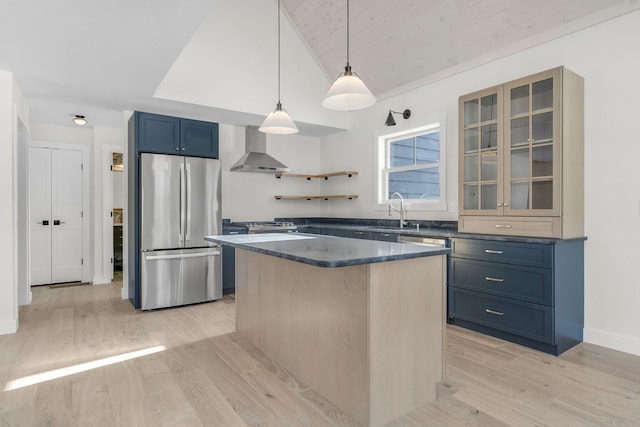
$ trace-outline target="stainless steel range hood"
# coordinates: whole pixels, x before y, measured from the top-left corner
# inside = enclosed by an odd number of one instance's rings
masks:
[[[230,169],[231,171],[252,172],[269,173],[288,172],[289,168],[266,153],[266,134],[260,132],[256,126],[247,126],[245,132],[245,153]]]

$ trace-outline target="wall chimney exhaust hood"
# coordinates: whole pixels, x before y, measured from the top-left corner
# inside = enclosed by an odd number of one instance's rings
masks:
[[[245,153],[230,169],[230,171],[268,173],[289,172],[289,168],[266,153],[266,134],[259,131],[257,126],[247,126],[245,130]]]

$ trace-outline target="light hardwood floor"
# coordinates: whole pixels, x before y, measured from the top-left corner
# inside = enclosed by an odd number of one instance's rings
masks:
[[[232,299],[180,308],[141,313],[119,298],[120,288],[115,284],[54,289],[34,288],[33,303],[20,309],[20,328],[17,334],[0,336],[0,417],[0,426],[314,426],[355,425],[353,421],[319,396],[271,363],[249,344],[237,339],[234,333],[235,305]],[[640,358],[589,344],[582,344],[558,357],[552,356],[455,327],[447,327],[446,380],[439,388],[439,400],[389,424],[393,426],[640,426]],[[85,363],[164,345],[163,351],[7,391],[14,380],[67,367],[85,367]]]

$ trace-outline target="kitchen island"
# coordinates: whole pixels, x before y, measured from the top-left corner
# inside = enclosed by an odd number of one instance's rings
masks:
[[[206,240],[236,247],[236,326],[238,335],[252,342],[269,358],[365,426],[378,426],[400,417],[436,398],[436,384],[443,379],[444,299],[447,249],[383,242],[292,233],[224,236],[207,236]]]

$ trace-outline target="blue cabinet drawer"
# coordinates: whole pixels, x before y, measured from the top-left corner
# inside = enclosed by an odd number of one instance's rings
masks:
[[[456,257],[489,261],[494,262],[514,264],[525,266],[545,268],[552,268],[553,250],[553,246],[545,244],[505,242],[500,242],[484,240],[452,239],[452,257]]]
[[[371,232],[368,231],[350,230],[347,233],[347,237],[354,238],[362,239],[366,239],[370,240],[371,238]]]
[[[488,327],[550,344],[554,343],[553,330],[553,312],[551,307],[516,301],[496,296],[492,296],[476,292],[449,287],[449,315],[464,320]]]
[[[348,237],[348,230],[344,229],[332,229],[324,228],[322,234],[327,235],[339,237]]]
[[[373,240],[382,241],[397,242],[397,234],[393,233],[381,232],[371,232],[371,237]]]
[[[450,263],[449,285],[457,287],[510,298],[514,298],[523,301],[551,306],[553,302],[553,283],[551,270],[539,268],[472,260],[452,257]]]

